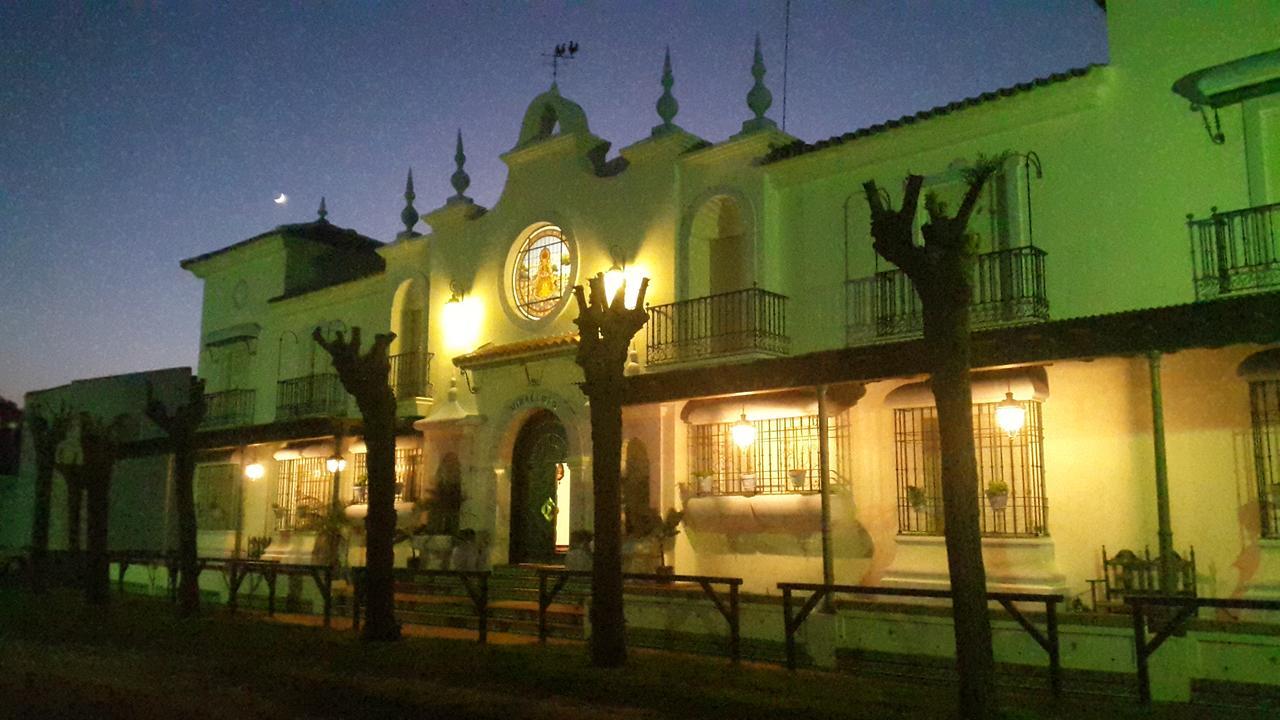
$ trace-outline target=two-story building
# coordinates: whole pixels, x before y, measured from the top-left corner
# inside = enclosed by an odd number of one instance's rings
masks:
[[[1189,5],[1174,13],[1150,3],[1118,3],[1109,9],[1110,64],[1074,69],[809,144],[775,127],[758,49],[738,135],[712,142],[680,128],[670,63],[655,86],[657,122],[650,135],[618,149],[591,133],[586,111],[552,86],[515,117],[506,184],[492,209],[470,200],[461,135],[457,143],[452,195],[420,216],[410,180],[399,235],[384,243],[320,217],[273,230],[181,263],[204,282],[199,375],[208,382],[209,411],[196,487],[202,554],[245,552],[254,537],[270,558],[307,559],[332,507],[356,521],[364,511],[364,464],[358,412],[311,335],[314,329],[396,333],[389,377],[400,403],[398,505],[409,528],[441,484],[461,485],[460,525],[478,530],[493,564],[556,560],[572,530],[591,528],[592,479],[589,412],[579,388],[572,288],[596,273],[650,281],[648,324],[634,345],[624,423],[624,492],[630,526],[648,509],[685,511],[682,532],[667,555],[678,571],[742,576],[749,590],[768,594],[778,581],[822,578],[822,448],[826,446],[831,568],[840,583],[945,584],[937,421],[923,359],[918,300],[906,278],[872,251],[863,182],[874,179],[897,202],[907,173],[924,174],[926,191],[953,203],[963,189],[962,171],[980,157],[1005,156],[969,228],[980,251],[974,265],[974,415],[986,562],[991,586],[1061,591],[1084,598],[1102,571],[1102,548],[1158,551],[1162,529],[1183,560],[1194,554],[1194,586],[1203,595],[1280,595],[1280,294],[1280,53],[1275,46],[1280,10],[1271,4]],[[1014,405],[1023,423],[1011,433],[996,417]]]

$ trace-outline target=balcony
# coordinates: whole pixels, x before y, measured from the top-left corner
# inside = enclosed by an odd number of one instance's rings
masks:
[[[1189,214],[1187,220],[1191,242],[1195,293],[1198,300],[1280,287],[1280,253],[1277,249],[1277,228],[1280,224],[1280,203],[1221,213],[1214,207],[1209,218],[1196,220]]]
[[[1049,316],[1045,279],[1045,252],[1033,245],[980,254],[975,260],[970,318],[972,330],[1046,321]],[[923,320],[919,298],[911,282],[901,270],[893,269],[880,272],[872,276],[848,281],[846,287],[847,343],[855,345],[913,337],[922,334]]]
[[[428,381],[428,369],[434,353],[424,353],[416,351],[390,355],[389,381],[397,401],[421,397],[430,397],[431,387]]]
[[[206,429],[232,427],[252,424],[254,419],[255,401],[255,390],[230,390],[205,395],[206,414],[201,427]]]
[[[647,324],[647,363],[651,365],[755,354],[785,355],[788,351],[789,339],[786,333],[786,296],[753,287],[746,289],[662,305],[649,307],[649,320]]]
[[[317,415],[336,416],[345,414],[347,402],[347,394],[336,374],[315,374],[278,382],[276,419],[283,420]]]

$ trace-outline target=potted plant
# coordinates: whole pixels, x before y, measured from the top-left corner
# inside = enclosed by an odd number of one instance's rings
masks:
[[[756,490],[756,477],[754,473],[743,473],[740,475],[741,487],[743,494],[755,494]]]
[[[987,485],[985,492],[988,499],[989,503],[993,510],[1001,511],[1005,509],[1007,505],[1009,497],[1009,489],[1007,483],[999,479],[990,481]]]
[[[667,565],[665,559],[665,549],[667,542],[673,540],[680,533],[679,526],[683,520],[684,512],[669,508],[665,516],[654,528],[652,532],[657,541],[659,556],[659,564],[655,574],[670,576],[674,574],[674,566]]]
[[[307,519],[307,529],[317,532],[312,555],[317,563],[336,567],[344,564],[345,536],[344,532],[348,527],[347,519],[340,509],[330,508],[326,511],[312,512]]]
[[[925,508],[926,502],[926,496],[924,491],[921,487],[914,485],[909,485],[906,489],[906,496],[909,504],[915,512],[920,512]]]
[[[460,480],[445,476],[439,478],[436,487],[427,491],[424,497],[415,504],[415,509],[426,513],[423,534],[453,536],[458,532],[461,507],[464,500]]]
[[[806,483],[807,473],[807,469],[803,468],[793,468],[788,471],[788,475],[792,491],[798,491],[804,489]]]

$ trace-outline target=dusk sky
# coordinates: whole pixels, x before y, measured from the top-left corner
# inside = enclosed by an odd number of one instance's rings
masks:
[[[647,136],[656,116],[663,48],[670,45],[680,112],[674,122],[713,143],[725,140],[751,115],[746,106],[753,36],[761,33],[775,120],[782,121],[784,6],[781,2],[458,2],[125,3],[9,2],[0,6],[0,395],[21,402],[23,393],[76,379],[195,363],[199,344],[201,284],[177,265],[181,259],[225,246],[283,223],[312,220],[321,195],[326,196],[331,222],[386,241],[398,231],[405,171],[414,168],[420,213],[438,207],[450,193],[454,134],[462,129],[475,201],[492,207],[506,178],[499,155],[513,147],[527,103],[550,85],[550,66],[542,56],[558,43],[575,39],[582,49],[560,76],[561,93],[584,106],[593,133],[621,148]],[[1049,73],[1107,60],[1104,13],[1089,0],[792,1],[786,131],[810,142]],[[271,201],[281,192],[290,198],[283,207]]]

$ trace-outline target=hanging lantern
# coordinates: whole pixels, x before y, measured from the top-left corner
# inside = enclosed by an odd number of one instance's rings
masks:
[[[1006,432],[1010,438],[1015,437],[1024,425],[1026,412],[1022,404],[1014,399],[1011,392],[1006,392],[1006,398],[998,403],[996,407],[996,421],[1000,428]]]
[[[346,459],[336,455],[326,460],[326,469],[331,473],[336,473],[345,470],[346,466]]]
[[[246,478],[252,481],[257,481],[264,477],[265,473],[265,468],[261,463],[255,462],[245,466],[244,473]]]
[[[756,430],[753,424],[747,420],[744,411],[741,415],[739,420],[734,423],[731,429],[732,438],[734,442],[740,449],[745,450],[754,442],[756,435]]]

